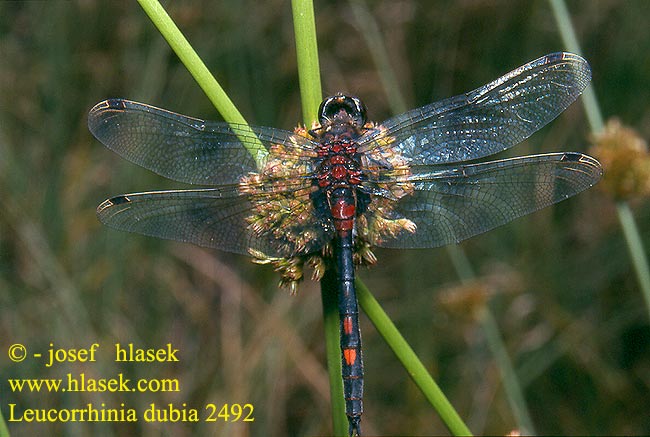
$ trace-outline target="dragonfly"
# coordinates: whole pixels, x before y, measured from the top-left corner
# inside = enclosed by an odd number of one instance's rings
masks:
[[[372,247],[405,249],[438,247],[461,241],[568,198],[596,184],[603,172],[598,160],[578,152],[549,153],[486,161],[479,160],[515,146],[558,116],[579,97],[591,79],[591,69],[585,58],[563,51],[538,58],[473,91],[417,108],[379,123],[368,121],[366,108],[359,98],[339,93],[323,100],[315,124],[290,130],[201,120],[128,100],[111,99],[98,103],[88,114],[89,131],[105,146],[128,160],[172,180],[203,186],[192,189],[141,192],[116,196],[101,203],[97,209],[98,220],[112,228],[251,256],[259,262],[272,264],[280,271],[284,285],[294,286],[302,277],[305,263],[314,266],[317,280],[326,268],[335,269],[337,278],[343,388],[350,435],[360,435],[363,409],[363,363],[355,286],[355,265],[375,263]]]

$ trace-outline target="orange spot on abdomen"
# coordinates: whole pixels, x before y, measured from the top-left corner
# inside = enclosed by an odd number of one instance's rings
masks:
[[[344,357],[345,361],[348,366],[351,366],[355,363],[356,359],[357,353],[356,349],[344,349],[343,352]]]
[[[348,335],[352,333],[352,319],[350,316],[346,316],[344,319],[343,324],[343,330],[344,334]]]

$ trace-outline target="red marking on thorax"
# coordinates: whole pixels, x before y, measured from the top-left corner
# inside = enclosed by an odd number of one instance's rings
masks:
[[[333,167],[331,172],[333,177],[340,180],[345,178],[348,174],[347,170],[344,166],[340,165],[336,165],[338,166]]]
[[[316,151],[319,157],[323,158],[317,177],[317,183],[320,188],[329,191],[341,187],[353,188],[361,183],[362,171],[359,163],[353,158],[357,152],[357,143],[352,140],[349,135],[332,134],[328,132],[324,134]],[[355,200],[346,195],[347,199],[338,198],[330,198],[330,212],[334,222],[335,229],[340,232],[353,231],[356,212]]]

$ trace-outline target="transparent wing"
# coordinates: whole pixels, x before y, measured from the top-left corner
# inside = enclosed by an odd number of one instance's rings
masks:
[[[242,195],[236,186],[209,189],[158,191],[120,195],[107,200],[98,206],[97,215],[102,223],[116,229],[172,240],[181,241],[241,254],[249,255],[249,248],[258,250],[269,256],[286,257],[314,252],[333,239],[330,223],[320,221],[314,214],[306,214],[303,208],[295,211],[285,210],[283,218],[276,219],[265,234],[259,235],[254,232],[249,219],[256,215],[255,200],[246,195]],[[308,241],[291,238],[308,234]],[[309,208],[311,205],[308,198],[302,204]],[[301,220],[296,220],[294,215],[301,215]],[[297,196],[295,192],[291,194],[295,200]]]
[[[263,165],[267,156],[266,150],[281,143],[283,153],[290,154],[293,160],[300,159],[308,160],[314,153],[315,143],[306,138],[284,130],[265,127],[234,125],[222,122],[211,122],[185,116],[147,105],[120,99],[111,99],[98,103],[90,112],[88,118],[89,129],[95,137],[110,149],[132,162],[168,178],[191,184],[216,185],[237,183],[242,175],[258,170],[258,164]]]
[[[569,53],[552,53],[526,64],[492,82],[473,91],[409,111],[385,121],[382,125],[387,129],[371,132],[361,140],[363,151],[377,147],[387,148],[403,156],[410,165],[426,165],[451,163],[477,159],[497,153],[516,145],[555,118],[578,98],[591,79],[591,71],[587,62],[580,56]],[[389,139],[389,144],[382,139]]]
[[[594,158],[578,153],[554,153],[457,166],[415,167],[405,183],[411,183],[414,189],[413,194],[404,196],[395,205],[392,218],[408,218],[418,227],[415,232],[402,231],[393,238],[380,238],[370,242],[377,246],[395,248],[430,248],[456,243],[568,198],[594,185],[602,176],[602,168]]]

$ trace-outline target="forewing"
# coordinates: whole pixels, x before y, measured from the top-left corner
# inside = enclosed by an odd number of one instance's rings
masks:
[[[295,221],[288,213],[286,220],[276,222],[270,232],[263,235],[256,234],[250,225],[249,219],[257,213],[250,197],[241,194],[236,186],[210,189],[161,191],[127,194],[114,197],[103,202],[97,209],[97,215],[102,223],[116,229],[172,240],[191,243],[198,245],[246,255],[250,255],[249,248],[256,249],[268,256],[287,257],[314,252],[332,239],[328,227],[324,227],[313,214],[307,215],[303,221]],[[298,234],[307,231],[312,238],[300,247],[293,241],[287,240],[286,236]]]
[[[412,165],[426,165],[451,163],[477,159],[497,153],[516,145],[555,118],[578,98],[591,79],[591,71],[587,62],[580,56],[569,53],[552,53],[526,64],[492,82],[473,91],[409,111],[385,121],[383,125],[386,129],[371,131],[362,141],[361,151],[379,147],[387,148],[402,156]]]
[[[121,99],[112,99],[101,102],[91,109],[88,118],[89,129],[96,138],[112,150],[130,161],[168,178],[191,184],[216,185],[237,183],[242,175],[258,171],[258,166],[264,165],[268,155],[266,151],[278,144],[282,145],[281,152],[290,155],[292,160],[301,159],[307,160],[313,155],[314,143],[304,137],[285,130],[264,127],[240,125],[200,120],[143,104]]]
[[[392,219],[405,218],[413,222],[417,227],[414,233],[403,230],[391,238],[380,238],[370,242],[374,245],[393,248],[430,248],[456,243],[504,224],[572,196],[594,185],[602,175],[602,168],[594,158],[578,153],[552,153],[458,166],[414,168],[409,180],[414,190],[412,194],[402,197],[394,206]]]

